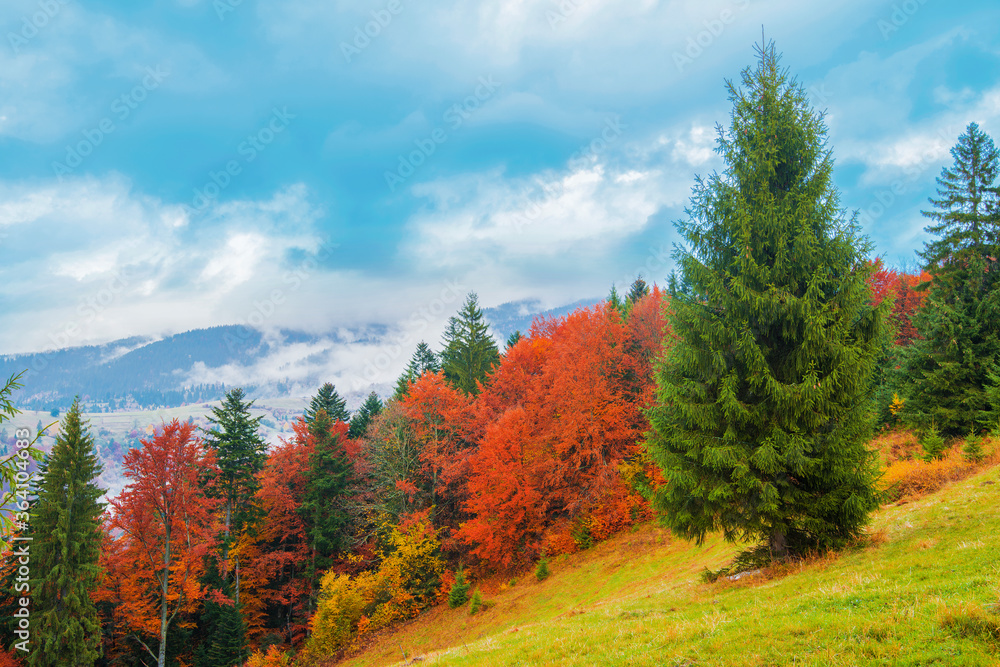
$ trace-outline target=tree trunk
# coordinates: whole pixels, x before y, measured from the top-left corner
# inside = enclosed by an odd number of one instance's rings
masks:
[[[165,536],[164,569],[161,581],[161,619],[160,642],[158,656],[158,667],[165,667],[165,651],[167,639],[168,622],[167,618],[168,600],[168,589],[170,573],[170,529],[169,522],[165,520]]]
[[[772,559],[777,560],[783,560],[787,553],[786,535],[782,530],[775,528],[772,532],[769,541],[769,545]]]

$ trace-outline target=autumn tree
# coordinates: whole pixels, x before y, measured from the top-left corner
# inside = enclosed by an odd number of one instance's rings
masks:
[[[467,394],[476,395],[479,390],[479,383],[484,381],[491,370],[499,361],[499,352],[478,302],[478,296],[470,292],[463,307],[457,315],[450,318],[444,335],[444,349],[441,354],[441,368],[449,384]]]
[[[351,419],[348,433],[348,437],[353,440],[359,439],[366,434],[371,422],[382,410],[384,406],[378,395],[374,392],[371,392]]]
[[[131,450],[123,457],[122,467],[127,486],[110,504],[113,512],[110,528],[121,533],[122,546],[117,572],[124,590],[120,604],[137,640],[161,667],[166,664],[168,631],[180,614],[193,612],[207,592],[198,584],[204,572],[206,558],[215,546],[215,514],[218,502],[207,494],[200,478],[200,472],[216,467],[213,456],[194,435],[194,426],[176,419],[160,427],[151,439],[142,441],[142,447]],[[157,650],[152,649],[139,634],[158,638]]]
[[[333,383],[324,383],[312,399],[304,414],[304,418],[307,424],[311,424],[320,410],[325,411],[330,420],[334,422],[339,421],[347,423],[350,419],[350,415],[346,407],[346,400],[340,397]]]
[[[1000,155],[990,136],[972,122],[951,151],[954,165],[943,169],[938,179],[937,199],[929,199],[933,209],[923,212],[933,223],[924,229],[934,237],[920,254],[932,279],[925,302],[916,318],[916,327],[921,337],[914,345],[907,363],[906,412],[911,420],[925,426],[935,424],[944,434],[956,436],[996,424],[990,410],[988,394],[991,373],[996,373],[1000,352],[1000,200],[997,187]]]
[[[406,369],[400,377],[397,382],[394,398],[401,399],[407,394],[411,385],[426,373],[438,373],[441,369],[440,359],[430,348],[426,342],[420,341]]]
[[[44,473],[38,485],[38,495],[31,512],[31,550],[32,572],[36,577],[31,582],[33,623],[39,643],[28,656],[28,664],[33,666],[92,665],[101,654],[99,615],[90,596],[105,575],[99,561],[102,540],[101,525],[104,504],[99,501],[104,492],[94,484],[102,469],[93,440],[82,418],[78,399],[65,415],[60,432],[44,466]]]
[[[677,224],[686,245],[676,254],[685,289],[672,292],[669,321],[674,339],[658,371],[658,404],[650,413],[649,453],[668,480],[654,496],[654,506],[675,533],[700,542],[707,532],[721,530],[727,540],[755,540],[776,559],[809,549],[841,546],[863,529],[877,505],[876,463],[867,448],[873,373],[886,336],[887,302],[873,308],[868,281],[873,265],[865,260],[871,244],[858,234],[854,220],[845,220],[831,176],[833,164],[822,114],[811,109],[805,91],[781,67],[772,43],[758,47],[759,63],[742,71],[743,89],[726,82],[733,108],[729,130],[719,127],[718,151],[726,163],[725,172],[696,180],[687,219]]]
[[[369,469],[367,483],[372,492],[367,504],[369,513],[375,516],[385,516],[394,524],[398,524],[404,516],[426,506],[426,492],[419,489],[416,484],[421,478],[420,444],[415,437],[406,408],[398,401],[390,401],[385,408],[372,422],[363,444],[362,454]]]

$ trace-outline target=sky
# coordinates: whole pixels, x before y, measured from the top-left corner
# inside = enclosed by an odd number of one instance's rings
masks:
[[[912,264],[926,237],[921,213],[959,135],[971,121],[1000,136],[1000,6],[994,1],[945,2],[941,0],[805,2],[788,0],[434,0],[154,0],[139,3],[73,0],[3,0],[0,11],[0,353],[30,352],[228,324],[327,332],[371,322],[439,331],[470,290],[487,306],[529,298],[551,308],[627,286],[637,274],[663,285],[694,178],[724,167],[714,150],[716,123],[728,124],[730,108],[724,83],[753,63],[762,28],[817,109],[825,109],[843,207],[859,211],[862,230],[890,265]]]

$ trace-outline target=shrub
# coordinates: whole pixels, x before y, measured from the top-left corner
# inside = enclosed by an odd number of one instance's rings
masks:
[[[536,567],[535,574],[537,580],[542,581],[548,578],[550,574],[547,558],[542,558]]]
[[[448,601],[451,608],[457,608],[465,604],[469,600],[468,591],[470,586],[466,581],[463,568],[459,567],[456,573],[455,582],[451,588]]]
[[[291,659],[287,654],[279,650],[278,646],[272,645],[268,647],[266,654],[258,650],[251,655],[246,664],[246,667],[288,667],[291,663]]]

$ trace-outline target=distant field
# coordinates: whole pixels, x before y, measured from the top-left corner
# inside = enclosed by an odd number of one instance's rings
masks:
[[[153,434],[156,427],[175,418],[184,421],[190,419],[201,428],[209,428],[208,417],[217,402],[146,411],[132,411],[85,414],[105,470],[97,482],[113,496],[124,486],[120,465],[124,452],[140,445],[140,440]],[[293,424],[309,401],[303,398],[276,398],[257,401],[251,413],[255,416],[263,416],[262,431],[270,444],[277,444],[281,438],[291,437]],[[40,423],[44,427],[52,424],[41,441],[41,449],[47,452],[54,442],[61,417],[54,417],[47,411],[24,411],[9,422],[4,422],[0,434],[3,438],[3,447],[8,452],[13,451],[13,434],[16,429],[26,427],[34,434]]]
[[[396,632],[380,637],[362,654],[345,661],[349,665],[419,664],[424,665],[901,665],[1000,665],[1000,468],[993,468],[917,501],[883,508],[875,519],[872,544],[767,576],[704,584],[698,572],[723,566],[738,549],[714,537],[698,548],[648,524],[581,553],[553,560],[550,579],[540,583],[528,572],[512,588],[488,593],[497,606],[470,618],[467,608],[436,607]]]

